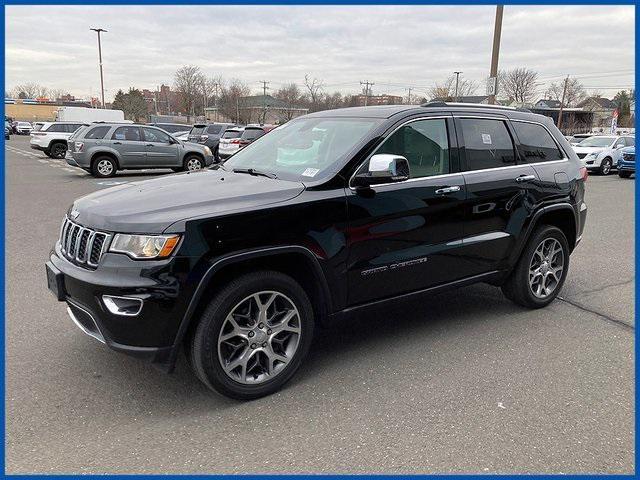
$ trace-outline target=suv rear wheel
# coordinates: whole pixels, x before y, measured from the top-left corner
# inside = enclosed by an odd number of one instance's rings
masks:
[[[101,178],[105,178],[114,176],[117,170],[116,162],[113,158],[106,156],[98,156],[93,162],[92,168],[92,172],[93,176]]]
[[[244,275],[230,282],[213,298],[201,317],[191,341],[191,364],[199,379],[206,385],[222,394],[235,399],[246,400],[258,398],[275,392],[293,376],[301,364],[309,349],[313,337],[314,325],[313,311],[307,295],[297,282],[287,275],[273,271],[262,271]]]
[[[556,227],[547,225],[541,225],[534,231],[525,248],[513,272],[502,286],[502,290],[506,297],[520,305],[531,308],[540,308],[545,306],[555,299],[562,287],[568,271],[569,263],[569,249],[566,237],[562,231]]]
[[[48,151],[47,155],[52,158],[57,159],[62,159],[66,156],[67,146],[64,142],[55,142],[51,144],[51,145]]]

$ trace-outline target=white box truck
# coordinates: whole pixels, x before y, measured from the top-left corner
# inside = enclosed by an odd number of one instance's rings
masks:
[[[122,110],[102,109],[83,107],[64,106],[57,109],[56,116],[56,121],[88,123],[97,122],[125,122],[124,118],[124,114]],[[129,121],[128,123],[133,123]]]

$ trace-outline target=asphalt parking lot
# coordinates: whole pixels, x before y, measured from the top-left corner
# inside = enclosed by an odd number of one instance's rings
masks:
[[[207,391],[182,361],[173,375],[163,374],[147,363],[115,353],[80,332],[67,316],[65,307],[47,291],[43,265],[57,236],[64,213],[75,197],[118,183],[153,177],[148,171],[122,175],[103,181],[29,149],[27,137],[12,137],[5,150],[6,198],[6,473],[301,473],[312,472],[335,473],[634,473],[634,180],[591,176],[587,186],[588,219],[584,239],[571,258],[569,276],[559,299],[543,310],[527,311],[507,301],[496,288],[479,285],[432,297],[394,310],[386,309],[319,333],[309,359],[291,383],[275,395],[248,403],[235,402]]]

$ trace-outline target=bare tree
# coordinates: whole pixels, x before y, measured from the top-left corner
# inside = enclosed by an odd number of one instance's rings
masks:
[[[431,99],[437,99],[447,101],[451,101],[455,99],[456,95],[456,75],[451,75],[442,83],[436,83],[429,91]],[[461,77],[458,79],[457,98],[472,95],[477,91],[478,85],[476,82]]]
[[[537,86],[538,73],[525,67],[521,67],[506,71],[501,71],[498,76],[499,88],[500,93],[517,102],[522,104],[532,102],[536,94]]]
[[[40,84],[30,82],[15,86],[12,92],[14,97],[23,99],[27,98],[31,98],[46,97],[48,93],[48,89]]]
[[[187,112],[187,116],[191,115],[195,115],[195,109],[196,105],[200,100],[202,90],[202,86],[205,80],[200,68],[196,66],[191,65],[184,66],[177,70],[174,77],[174,86],[182,101],[183,106]]]
[[[580,81],[575,78],[568,78],[566,93],[564,99],[564,105],[570,107],[575,106],[587,97],[587,95]],[[552,83],[547,90],[545,94],[546,97],[557,101],[562,101],[565,80],[557,83]]]
[[[250,117],[251,112],[244,108],[240,103],[240,99],[250,95],[251,91],[249,86],[240,80],[236,79],[231,79],[226,86],[221,87],[221,96],[219,104],[219,109],[224,116],[233,120],[238,123],[250,123],[251,118]]]
[[[308,91],[310,99],[310,110],[315,112],[318,108],[319,102],[321,98],[322,94],[323,84],[322,80],[316,78],[310,79],[309,75],[305,74],[305,85]]]
[[[300,108],[302,97],[299,87],[295,83],[291,83],[280,88],[274,95],[275,98],[283,102],[285,109],[282,115],[282,120],[287,121],[291,120],[296,115],[296,109]]]

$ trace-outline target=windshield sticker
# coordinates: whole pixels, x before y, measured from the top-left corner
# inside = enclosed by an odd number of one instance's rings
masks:
[[[302,174],[302,176],[310,177],[314,177],[320,170],[315,168],[307,168]]]
[[[484,144],[492,144],[491,135],[489,134],[482,134],[482,140]]]

